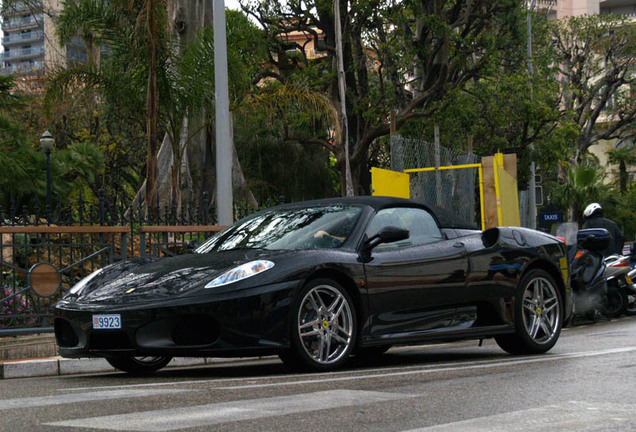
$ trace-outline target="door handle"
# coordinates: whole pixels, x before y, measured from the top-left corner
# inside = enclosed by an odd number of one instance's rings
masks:
[[[462,242],[458,242],[454,244],[453,243],[453,247],[458,248],[462,248],[466,245]]]

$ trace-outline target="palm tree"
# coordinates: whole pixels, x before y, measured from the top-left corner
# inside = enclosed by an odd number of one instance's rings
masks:
[[[80,84],[90,87],[98,87],[104,96],[113,98],[120,94],[122,87],[128,87],[129,94],[146,94],[145,108],[146,140],[146,206],[154,209],[156,197],[159,100],[158,89],[160,85],[159,71],[165,67],[169,51],[167,13],[167,2],[163,0],[116,0],[105,2],[98,0],[68,0],[58,19],[57,26],[57,35],[62,45],[66,44],[76,35],[81,36],[88,48],[89,62],[85,65],[74,65],[64,70],[59,70],[54,73],[48,92],[49,102],[53,95],[59,95]],[[106,65],[102,65],[99,53],[103,45],[108,45],[109,61]],[[145,75],[146,79],[139,79]]]
[[[577,165],[571,165],[568,167],[565,182],[561,184],[554,184],[551,193],[550,201],[565,211],[569,211],[569,220],[576,220],[581,227],[583,223],[583,210],[590,202],[608,203],[611,199],[608,186],[603,184],[604,172],[590,163],[584,163]]]
[[[620,194],[624,196],[627,193],[629,177],[627,171],[627,166],[636,164],[636,146],[632,145],[626,145],[608,152],[609,158],[609,162],[619,165],[619,188]]]
[[[213,33],[211,28],[205,28],[191,39],[188,46],[173,49],[166,28],[151,29],[160,35],[154,77],[148,74],[153,59],[143,54],[148,50],[150,36],[139,28],[139,16],[144,15],[148,24],[148,12],[126,9],[127,0],[104,3],[103,7],[79,7],[66,9],[60,17],[63,34],[70,35],[75,31],[90,37],[94,44],[108,44],[109,50],[100,63],[68,66],[51,77],[47,93],[50,104],[72,91],[76,91],[78,83],[98,91],[100,101],[112,105],[125,98],[134,106],[128,110],[144,111],[142,99],[133,97],[147,91],[145,116],[147,147],[146,206],[154,205],[157,195],[152,184],[156,178],[157,154],[165,155],[158,147],[158,136],[165,133],[163,142],[171,148],[170,155],[170,203],[181,204],[182,166],[189,145],[202,131],[209,134],[213,118],[214,92]],[[309,91],[309,85],[256,87],[254,80],[267,61],[267,52],[261,31],[240,12],[227,10],[228,62],[230,71],[230,94],[234,111],[256,109],[274,116],[299,116],[304,122],[308,119],[325,120],[332,129],[337,130],[337,122],[333,117],[333,106],[325,96]],[[148,0],[138,4],[148,9],[153,2]],[[72,0],[77,3],[93,2],[97,0]],[[154,8],[159,8],[158,0],[154,0]],[[165,22],[163,15],[159,23]]]

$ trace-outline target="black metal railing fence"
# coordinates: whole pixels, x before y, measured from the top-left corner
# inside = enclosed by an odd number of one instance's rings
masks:
[[[52,307],[77,281],[99,268],[111,263],[132,257],[177,255],[188,251],[192,244],[202,242],[222,228],[216,225],[216,209],[210,204],[207,194],[202,195],[201,205],[164,205],[148,210],[142,204],[115,207],[107,205],[101,190],[96,203],[85,202],[82,197],[73,205],[58,205],[53,209],[41,208],[36,199],[32,208],[23,207],[19,209],[12,205],[5,209],[0,205],[0,336],[52,331]],[[255,206],[245,202],[234,204],[235,220],[284,201],[283,196],[276,199],[258,200]]]

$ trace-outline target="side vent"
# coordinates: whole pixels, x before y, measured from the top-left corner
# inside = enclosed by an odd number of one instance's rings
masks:
[[[500,230],[496,227],[494,227],[487,230],[482,233],[482,239],[485,247],[488,248],[493,246],[497,244],[499,240],[500,232]]]

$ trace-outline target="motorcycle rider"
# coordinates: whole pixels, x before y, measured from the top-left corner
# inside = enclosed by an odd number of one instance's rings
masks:
[[[614,254],[622,254],[623,243],[624,239],[623,234],[617,224],[613,221],[604,217],[603,216],[603,209],[599,203],[591,203],[584,209],[584,216],[586,220],[583,225],[583,229],[594,228],[604,228],[610,233],[610,241],[608,247],[602,251],[604,257]]]

